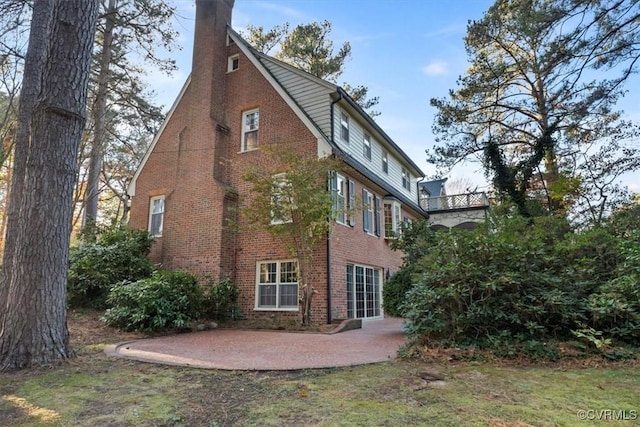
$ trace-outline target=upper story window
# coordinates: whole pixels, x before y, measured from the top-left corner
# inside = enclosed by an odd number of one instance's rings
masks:
[[[333,207],[336,217],[336,222],[346,225],[354,226],[355,224],[353,213],[355,202],[355,183],[351,180],[337,173],[332,173],[330,185],[333,199]]]
[[[286,174],[279,174],[272,177],[271,208],[271,224],[281,224],[293,222],[293,210],[295,209],[295,205],[291,195],[292,191],[291,183],[286,178]]]
[[[383,172],[388,174],[388,168],[389,164],[388,159],[388,153],[385,151],[383,151],[382,156],[382,168]]]
[[[367,190],[363,188],[363,230],[368,233],[379,236],[381,231],[381,224],[380,201],[378,197]]]
[[[384,202],[384,223],[385,239],[391,239],[395,238],[400,235],[402,230],[401,207],[400,203],[396,201],[386,200]]]
[[[411,178],[409,173],[408,170],[403,167],[402,170],[402,187],[406,189],[407,190],[411,191]]]
[[[227,71],[230,72],[237,70],[239,67],[239,55],[238,54],[234,55],[233,55],[228,58],[228,67]]]
[[[149,224],[148,229],[150,233],[153,237],[162,237],[163,226],[164,208],[165,196],[158,196],[150,198],[149,217]]]
[[[258,149],[259,112],[258,108],[253,110],[245,111],[242,115],[242,144],[241,151],[248,151]]]
[[[343,111],[341,114],[341,139],[345,141],[345,142],[349,142],[349,118]]]
[[[371,140],[369,135],[365,133],[363,141],[363,154],[366,159],[371,160]]]

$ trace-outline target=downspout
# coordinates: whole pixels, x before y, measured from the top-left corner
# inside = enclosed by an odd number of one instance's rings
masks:
[[[333,320],[332,317],[332,303],[331,290],[332,286],[331,263],[331,234],[330,229],[327,233],[327,254],[326,252],[327,263],[327,323],[331,324]],[[334,105],[339,102],[342,96],[339,90],[338,93],[338,98],[330,103],[330,123],[331,129],[330,136],[332,145],[335,146],[334,139]],[[331,191],[330,186],[327,190]]]

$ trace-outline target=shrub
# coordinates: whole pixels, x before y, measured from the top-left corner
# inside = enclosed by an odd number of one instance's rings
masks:
[[[399,317],[403,316],[401,307],[404,303],[407,292],[412,288],[412,271],[408,268],[404,268],[393,274],[385,284],[383,288],[383,305],[385,314],[392,316]]]
[[[593,294],[588,299],[588,308],[591,322],[593,326],[607,335],[628,343],[637,344],[640,340],[640,231],[635,231],[620,242],[620,250],[623,260],[620,264],[614,277],[604,284]]]
[[[106,308],[106,300],[112,285],[124,281],[134,281],[150,276],[154,268],[147,257],[153,240],[147,231],[130,229],[124,226],[119,225],[101,231],[95,242],[82,242],[76,247],[70,249],[70,267],[68,277],[68,302],[71,307]]]
[[[194,275],[183,272],[155,271],[151,277],[134,282],[124,282],[116,285],[112,288],[107,301],[111,306],[106,312],[103,319],[107,324],[127,331],[137,330],[156,331],[165,329],[189,327],[192,321],[200,317],[201,313],[202,291]]]
[[[230,318],[234,319],[239,316],[238,312],[237,301],[239,295],[239,291],[232,280],[227,278],[218,283],[213,283],[211,280],[204,289],[204,294],[202,303],[203,311],[203,316],[208,318],[222,321]]]
[[[594,229],[578,234],[571,232],[565,220],[553,217],[523,218],[508,213],[494,218],[473,231],[453,230],[449,233],[438,233],[431,247],[410,266],[402,267],[417,272],[415,284],[407,293],[400,312],[408,319],[407,332],[414,338],[433,340],[452,345],[470,345],[493,349],[506,355],[512,353],[527,354],[531,357],[556,357],[557,347],[545,343],[560,339],[574,339],[573,331],[584,325],[599,327],[611,336],[631,339],[639,329],[637,276],[629,272],[637,271],[630,264],[634,256],[623,256],[617,237],[602,229]],[[624,269],[629,275],[622,275],[619,267],[626,258]]]

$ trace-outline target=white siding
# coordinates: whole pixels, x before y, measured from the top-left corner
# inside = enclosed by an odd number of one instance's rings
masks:
[[[390,147],[386,147],[380,142],[378,138],[371,133],[369,133],[371,140],[371,160],[367,159],[364,155],[363,147],[365,130],[361,124],[357,122],[353,116],[336,106],[334,110],[334,139],[336,143],[341,149],[349,154],[375,174],[387,182],[411,200],[417,201],[416,190],[417,177],[411,172],[411,168],[407,165],[401,162],[400,158],[397,153]],[[349,116],[349,143],[345,143],[340,137],[340,114],[343,112]],[[402,169],[403,165],[410,173],[410,177],[411,181],[410,190],[407,190],[402,187]],[[382,155],[383,151],[387,151],[388,155],[388,174],[383,171],[382,164]]]

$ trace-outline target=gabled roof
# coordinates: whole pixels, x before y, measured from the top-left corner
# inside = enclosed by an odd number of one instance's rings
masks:
[[[331,105],[337,102],[346,104],[368,126],[379,135],[395,154],[401,158],[419,176],[425,175],[412,160],[341,87],[312,75],[304,71],[257,51],[251,46],[236,32],[228,25],[227,30],[229,37],[272,86],[285,102],[318,140],[324,142],[327,148],[340,156],[351,166],[368,178],[395,196],[394,189],[338,147],[331,138]],[[136,181],[165,127],[183,96],[190,82],[190,76],[183,86],[180,93],[168,113],[159,131],[155,136],[128,188],[128,194],[134,197]],[[418,206],[416,202],[400,195],[403,202],[414,207]]]
[[[447,178],[440,179],[422,182],[419,184],[421,188],[427,192],[430,197],[436,197],[445,195],[445,183],[447,180]]]

